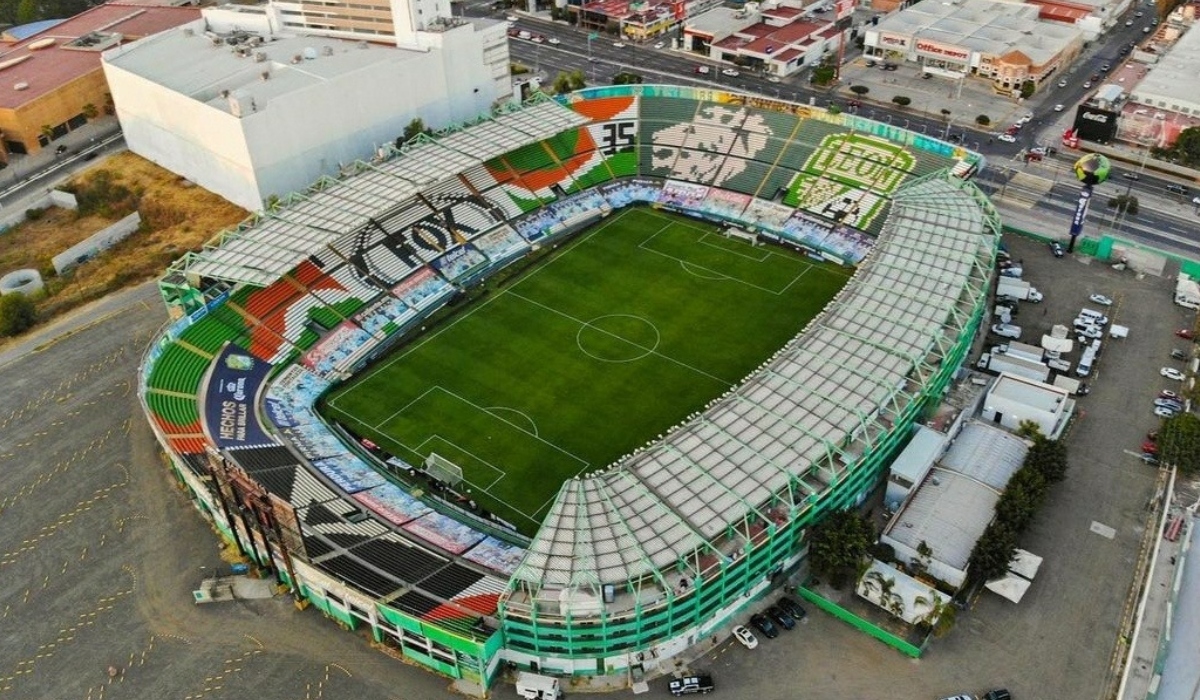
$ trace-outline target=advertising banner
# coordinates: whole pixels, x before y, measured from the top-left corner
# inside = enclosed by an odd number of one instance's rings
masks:
[[[1084,140],[1100,143],[1107,143],[1113,140],[1116,134],[1118,125],[1118,112],[1081,105],[1077,111],[1073,127],[1077,136]]]
[[[1082,232],[1092,194],[1092,187],[1088,186],[1084,186],[1081,190],[1074,215],[1073,214],[1070,230],[1070,235],[1072,239],[1078,237]]]
[[[205,430],[212,442],[220,449],[276,444],[259,421],[255,408],[271,367],[268,363],[252,356],[236,345],[226,344],[213,364],[204,396],[204,409]]]
[[[886,49],[898,51],[907,51],[910,45],[910,37],[882,32],[879,32],[878,46]]]

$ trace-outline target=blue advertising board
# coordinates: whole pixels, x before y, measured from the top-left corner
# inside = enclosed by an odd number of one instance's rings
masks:
[[[204,397],[204,410],[205,430],[214,444],[221,449],[278,444],[268,434],[259,420],[255,408],[272,366],[233,344],[227,344],[213,363]]]
[[[1076,209],[1072,219],[1070,230],[1070,235],[1072,239],[1077,238],[1082,232],[1092,194],[1092,187],[1085,185],[1081,190]]]

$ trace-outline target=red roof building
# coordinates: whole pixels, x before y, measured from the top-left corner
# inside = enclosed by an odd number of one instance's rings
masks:
[[[0,51],[0,129],[3,133],[3,158],[13,153],[33,153],[112,107],[101,64],[101,54],[104,50],[199,19],[201,10],[191,7],[170,7],[110,2],[95,7]]]

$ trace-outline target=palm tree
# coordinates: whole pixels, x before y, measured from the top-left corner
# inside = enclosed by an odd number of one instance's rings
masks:
[[[919,607],[928,607],[927,611],[918,619],[918,624],[929,628],[935,636],[939,637],[946,633],[954,624],[956,617],[957,609],[950,600],[937,595],[931,588],[928,596],[919,596],[914,599],[914,604]]]

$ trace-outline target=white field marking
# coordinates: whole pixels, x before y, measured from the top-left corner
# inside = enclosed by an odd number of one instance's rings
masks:
[[[470,467],[478,465],[486,466],[497,474],[487,488],[498,483],[508,475],[506,471],[468,450],[452,440],[445,438],[438,433],[434,433],[429,436],[416,447],[416,451],[421,454],[426,454],[439,451],[435,449],[427,450],[427,445],[431,442],[447,445],[462,454],[469,456],[474,462]],[[457,460],[452,460],[461,469],[464,465]],[[469,481],[466,477],[466,470],[464,469],[464,481]],[[470,482],[474,486],[478,486],[474,482]]]
[[[707,372],[689,365],[656,350],[647,348],[603,329],[596,328],[597,331],[623,341],[647,351],[652,354],[695,373],[713,380],[727,387],[731,387],[735,385],[724,379],[712,375]],[[586,322],[537,301],[522,296],[510,291],[508,294],[579,324],[584,325]]]

